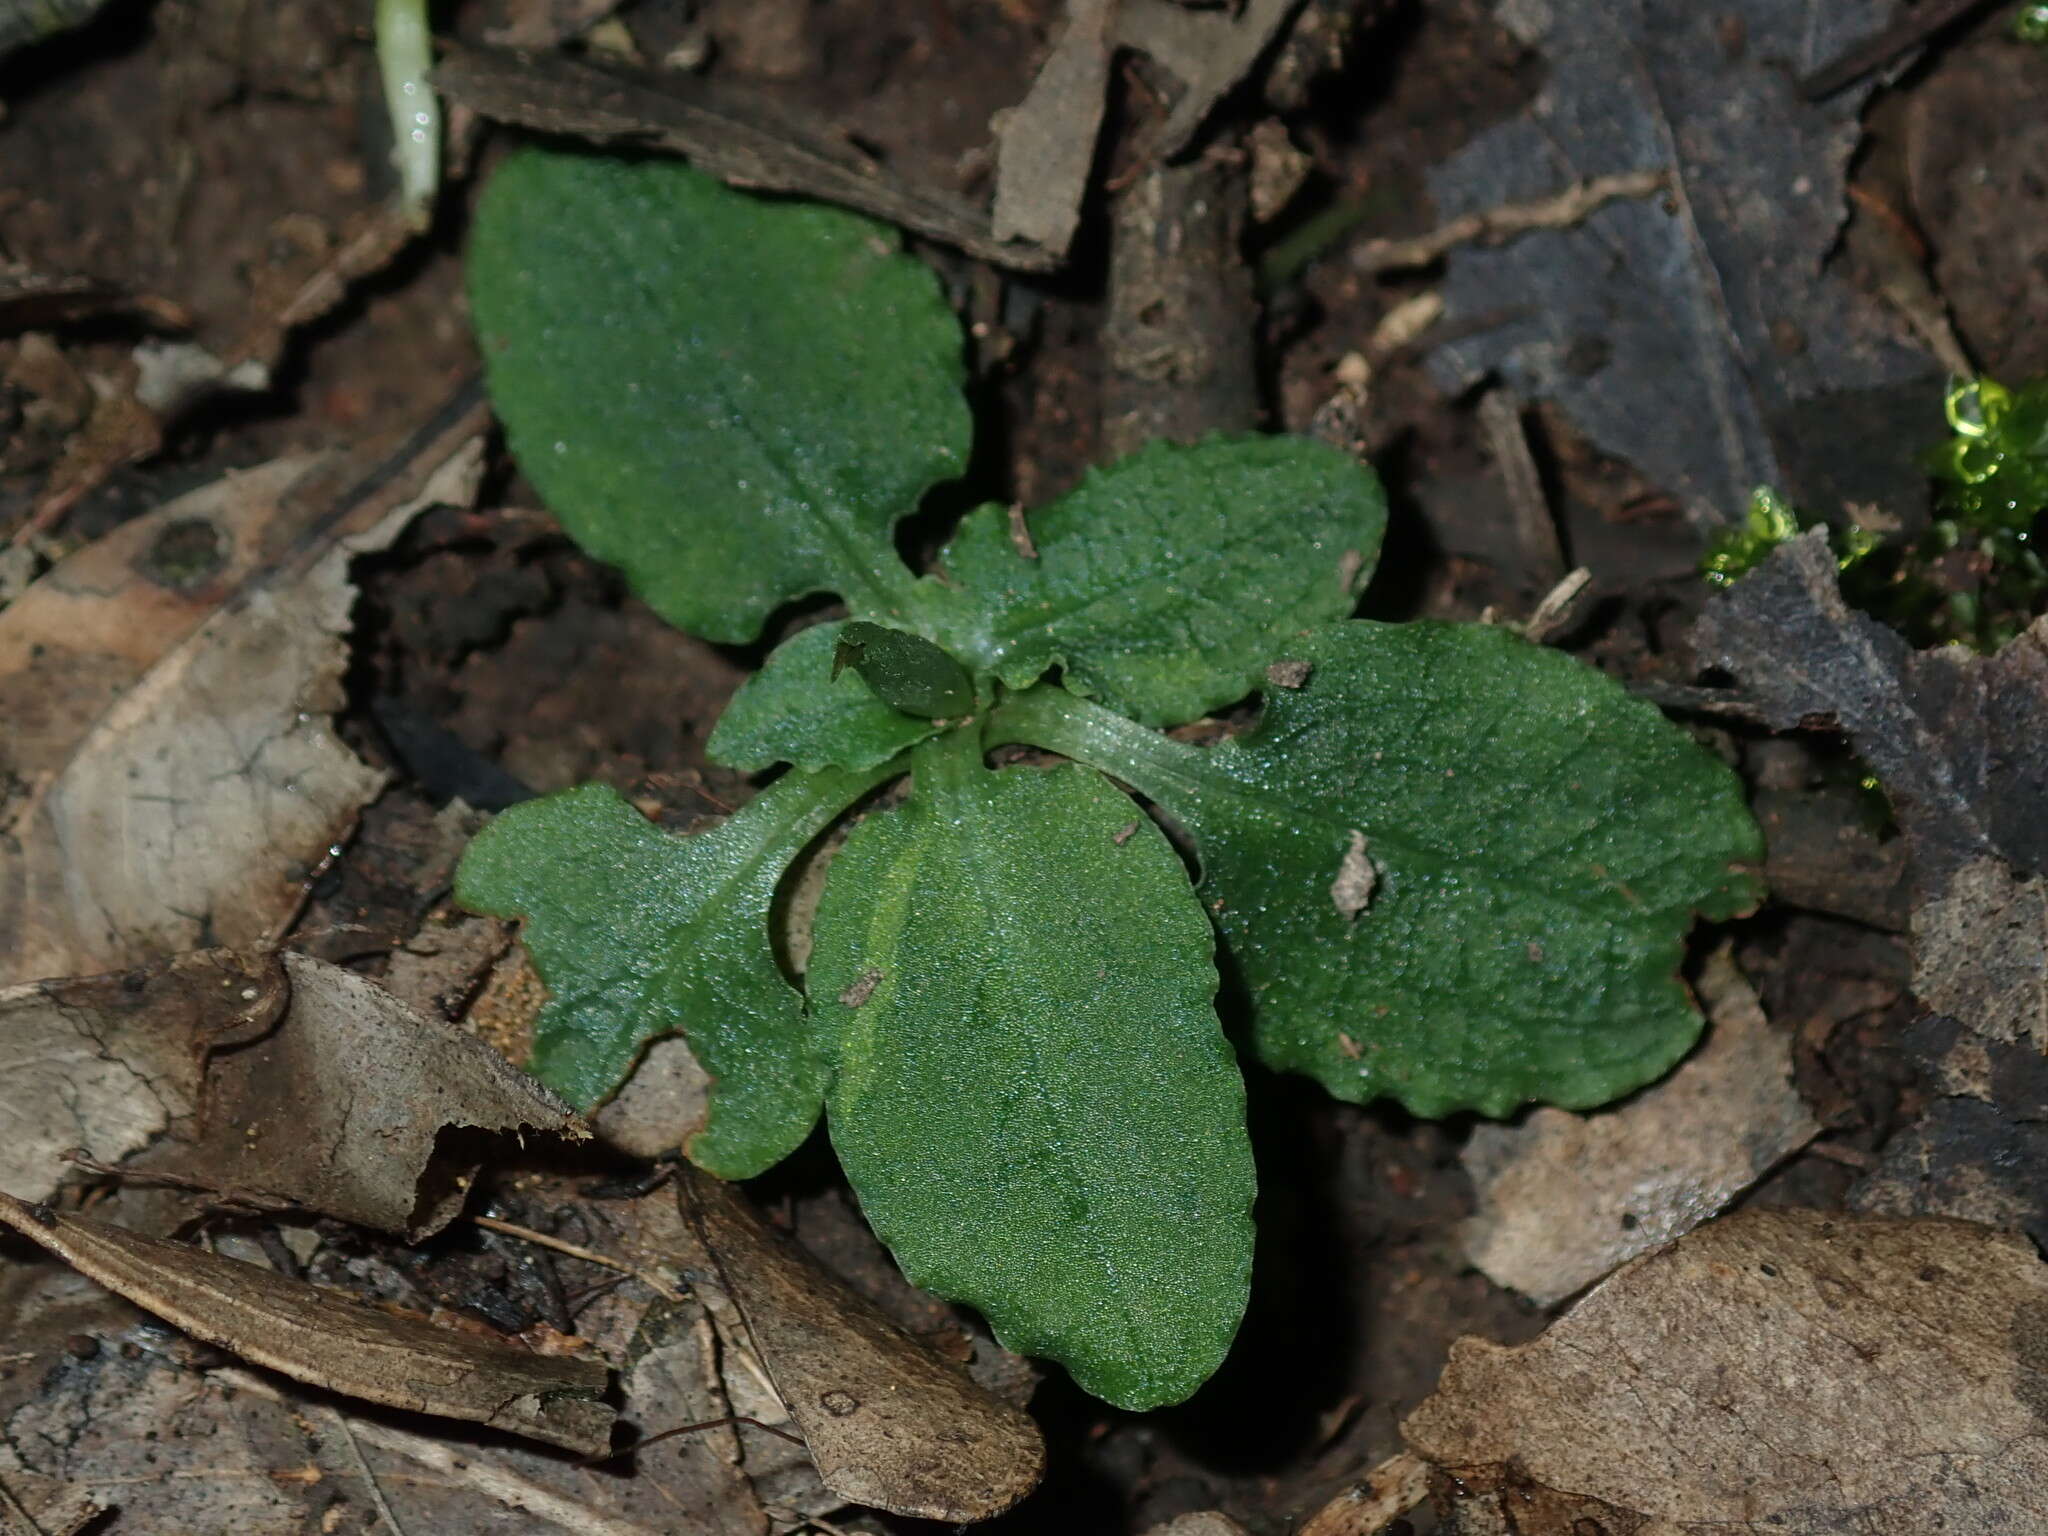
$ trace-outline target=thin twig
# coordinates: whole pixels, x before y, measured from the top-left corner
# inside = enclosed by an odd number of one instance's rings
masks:
[[[1527,436],[1519,404],[1505,388],[1492,388],[1478,402],[1478,415],[1492,457],[1503,481],[1518,547],[1529,574],[1547,585],[1556,583],[1568,569],[1554,519]]]
[[[1357,270],[1370,274],[1430,266],[1456,246],[1467,244],[1499,244],[1531,231],[1566,228],[1578,224],[1611,201],[1649,197],[1668,189],[1672,182],[1667,170],[1626,172],[1573,183],[1550,195],[1503,204],[1457,218],[1428,233],[1416,237],[1366,240],[1354,248],[1350,259]]]
[[[469,1220],[475,1225],[496,1233],[525,1240],[560,1253],[604,1267],[641,1280],[666,1301],[677,1302],[684,1300],[682,1293],[648,1272],[599,1252],[529,1228],[488,1216],[470,1216]]]
[[[782,1438],[802,1448],[808,1449],[807,1444],[800,1436],[747,1415],[730,1414],[669,1429],[621,1447],[580,1459],[572,1464],[578,1467],[590,1467],[642,1450],[663,1440],[716,1428],[738,1425],[748,1425]]]
[[[364,1456],[346,1418],[337,1410],[330,1407],[328,1412],[339,1431],[348,1456],[369,1491],[371,1500],[381,1519],[395,1536],[405,1536],[405,1532],[394,1514]]]

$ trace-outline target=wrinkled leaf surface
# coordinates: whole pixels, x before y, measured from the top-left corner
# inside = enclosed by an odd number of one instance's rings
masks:
[[[941,560],[949,577],[981,610],[959,616],[956,650],[1014,687],[1028,685],[1059,664],[1068,685],[1150,725],[1181,723],[1247,695],[1302,629],[1348,615],[1376,559],[1385,519],[1384,497],[1374,473],[1332,448],[1305,438],[1213,437],[1190,447],[1159,442],[1090,475],[1076,491],[1028,520],[1035,556],[1020,551],[1003,508],[984,508],[969,516]]]

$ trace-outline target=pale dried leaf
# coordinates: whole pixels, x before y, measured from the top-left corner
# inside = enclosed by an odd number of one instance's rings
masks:
[[[1298,1536],[1375,1536],[1425,1499],[1429,1491],[1429,1470],[1426,1464],[1405,1450],[1386,1459],[1361,1481],[1328,1501],[1301,1526]]]
[[[1022,238],[1063,256],[1079,222],[1106,98],[1118,0],[1067,0],[1065,26],[1022,103],[997,117],[996,185],[992,230],[997,240]]]
[[[1668,1078],[1613,1108],[1582,1115],[1541,1107],[1517,1124],[1481,1124],[1468,1141],[1461,1158],[1478,1191],[1479,1209],[1460,1234],[1469,1259],[1493,1280],[1547,1306],[1561,1300],[1633,1257],[1671,1240],[1716,1214],[1778,1161],[1819,1132],[1791,1081],[1790,1038],[1770,1024],[1725,947],[1710,957],[1698,987],[1711,1027],[1703,1045]]]
[[[439,1328],[423,1319],[389,1313],[329,1290],[189,1246],[139,1235],[0,1195],[0,1220],[109,1289],[200,1339],[303,1382],[392,1407],[477,1422],[589,1455],[608,1448],[613,1412],[597,1400],[610,1375],[600,1362],[526,1350]]]
[[[40,1200],[54,1192],[70,1170],[64,1154],[77,1150],[99,1163],[115,1164],[167,1134],[191,1135],[208,1051],[253,1039],[271,1027],[284,1007],[288,985],[274,959],[203,950],[154,969],[68,981],[38,982],[0,992],[0,1186]]]
[[[1013,1506],[1035,1487],[1044,1469],[1044,1443],[1031,1417],[978,1387],[884,1318],[881,1313],[763,1226],[731,1188],[683,1165],[678,1189],[686,1211],[741,1313],[760,1360],[804,1437],[826,1486],[843,1499],[900,1514],[957,1522],[990,1518]]]
[[[0,715],[10,726],[0,746],[0,983],[103,972],[211,942],[241,948],[270,940],[302,900],[305,880],[384,780],[339,742],[327,717],[340,703],[352,595],[347,568],[355,553],[384,546],[426,504],[470,500],[482,458],[473,412],[377,477],[331,459],[287,459],[232,476],[132,521],[60,564],[0,613]]]
[[[1533,1343],[1510,1349],[1469,1337],[1456,1343],[1439,1388],[1402,1426],[1411,1448],[1474,1490],[1514,1485],[1523,1536],[1566,1536],[1591,1500],[1677,1536],[1816,1536],[1853,1530],[1861,1536],[1961,1536],[2048,1528],[2048,1374],[2041,1340],[2048,1325],[2048,1271],[2025,1240],[1965,1223],[1761,1209],[1723,1218],[1620,1270]],[[1523,1518],[1538,1489],[1556,1519]]]
[[[1303,0],[1248,0],[1239,14],[1227,10],[1189,11],[1161,0],[1126,0],[1119,40],[1146,53],[1182,80],[1185,87],[1153,147],[1159,155],[1171,160],[1185,149],[1219,102],[1253,71]]]

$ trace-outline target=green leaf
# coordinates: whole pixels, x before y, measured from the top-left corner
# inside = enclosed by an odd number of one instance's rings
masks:
[[[1353,623],[1325,627],[1295,649],[1311,671],[1300,689],[1273,688],[1256,731],[1212,749],[1192,748],[1047,688],[1010,700],[991,723],[992,741],[1025,740],[1102,767],[1153,798],[1195,838],[1203,870],[1201,887],[1252,1011],[1257,1053],[1272,1066],[1313,1075],[1340,1099],[1394,1096],[1419,1115],[1471,1108],[1499,1116],[1532,1099],[1579,1109],[1605,1102],[1662,1074],[1693,1045],[1702,1023],[1677,975],[1691,914],[1727,917],[1756,903],[1761,842],[1734,774],[1645,704],[1581,663],[1488,626]]]
[[[834,659],[845,622],[817,624],[792,636],[771,654],[763,668],[741,684],[705,745],[711,759],[753,773],[786,761],[808,771],[832,766],[858,771],[880,766],[937,729],[929,720],[915,718],[886,705],[856,672],[833,676]]]
[[[835,679],[844,670],[856,671],[886,704],[904,713],[926,719],[966,716],[974,707],[975,695],[971,677],[957,661],[929,639],[860,620],[843,625],[832,665]]]
[[[1254,1185],[1238,1069],[1214,1014],[1213,938],[1171,845],[1128,799],[1094,772],[1079,768],[986,770],[972,732],[956,732],[917,749],[913,796],[903,808],[862,821],[834,861],[814,927],[811,1004],[839,1052],[827,1105],[832,1138],[869,1220],[914,1284],[980,1308],[1008,1348],[1062,1360],[1084,1388],[1124,1408],[1145,1409],[1187,1397],[1224,1358],[1247,1299]]]
[[[959,654],[1019,688],[1061,664],[1067,686],[1149,724],[1172,724],[1197,717],[1261,687],[1267,664],[1287,658],[1292,638],[1308,627],[1348,616],[1377,556],[1385,519],[1384,497],[1374,473],[1339,451],[1308,439],[1285,437],[1211,438],[1191,447],[1157,443],[1089,476],[1078,489],[1028,521],[1036,557],[1022,552],[1001,507],[971,513],[941,560],[949,579],[982,607],[942,638]]]
[[[528,148],[496,172],[478,210],[468,263],[472,307],[492,398],[523,471],[584,550],[623,567],[638,592],[671,623],[716,641],[747,642],[775,606],[808,592],[835,590],[865,617],[898,616],[913,585],[891,542],[891,527],[933,483],[961,473],[970,442],[959,329],[930,270],[902,254],[886,227],[832,208],[765,201],[734,191],[670,158],[639,162]]]
[[[692,1159],[716,1175],[739,1178],[762,1172],[800,1144],[817,1119],[827,1067],[812,1050],[799,996],[777,967],[769,930],[770,905],[785,865],[844,808],[882,776],[835,773],[786,776],[713,830],[682,838],[655,828],[609,786],[590,784],[508,809],[471,842],[456,875],[456,897],[475,911],[525,920],[523,940],[550,994],[537,1026],[532,1072],[583,1110],[615,1090],[649,1040],[680,1029],[714,1082],[706,1124],[687,1144]]]

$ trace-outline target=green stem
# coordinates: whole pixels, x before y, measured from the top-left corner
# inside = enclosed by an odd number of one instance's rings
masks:
[[[1008,696],[988,719],[983,745],[988,748],[1017,742],[1056,752],[1121,779],[1165,804],[1189,804],[1217,784],[1216,773],[1206,753],[1054,686],[1042,685]]]
[[[433,61],[426,0],[378,0],[375,25],[376,49],[393,139],[392,158],[400,179],[400,202],[415,229],[424,229],[431,220],[433,203],[440,184],[441,114],[437,95],[428,79]]]

